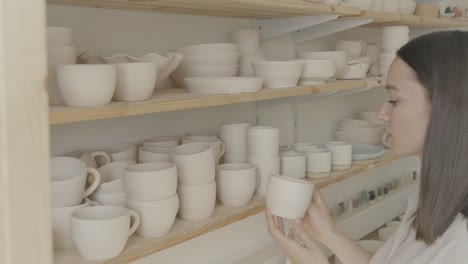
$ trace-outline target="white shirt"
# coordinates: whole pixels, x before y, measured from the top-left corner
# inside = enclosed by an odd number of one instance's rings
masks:
[[[410,227],[413,219],[413,213],[417,210],[419,196],[417,193],[409,197],[407,208],[401,223],[398,229],[377,253],[373,257],[370,264],[468,264],[468,236],[467,225],[468,221],[460,214],[456,217],[445,233],[436,240],[432,245],[428,246],[422,241],[416,241],[415,236],[416,232]]]

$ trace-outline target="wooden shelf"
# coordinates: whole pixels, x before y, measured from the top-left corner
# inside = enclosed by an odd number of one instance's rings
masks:
[[[174,111],[204,107],[243,103],[289,97],[324,93],[339,90],[346,90],[366,87],[368,81],[364,80],[351,80],[349,81],[336,81],[321,85],[315,86],[302,86],[290,88],[278,89],[263,89],[258,92],[233,95],[202,95],[189,93],[187,90],[177,88],[157,90],[152,99],[146,101],[136,102],[113,102],[108,105],[96,107],[76,107],[54,106],[50,107],[49,120],[50,124],[60,124],[103,119],[138,115]]]
[[[392,13],[388,13],[375,11],[370,11],[364,10],[359,18],[371,18],[375,21],[365,26],[379,27],[386,26],[401,25],[405,25],[410,27],[419,28],[427,28],[431,27],[435,28],[454,27],[468,27],[468,20],[442,18],[426,17],[414,15],[404,15]]]
[[[185,221],[177,218],[173,228],[169,234],[160,238],[145,238],[134,234],[129,240],[123,252],[115,258],[109,260],[97,262],[95,261],[87,261],[80,257],[79,252],[75,249],[67,249],[55,250],[54,255],[54,264],[92,264],[103,263],[124,264],[132,262],[183,242],[223,227],[264,211],[266,207],[264,196],[255,196],[250,203],[250,204],[244,207],[228,207],[217,205],[213,217],[207,220],[201,221]],[[391,153],[386,153],[383,157],[374,160],[354,162],[351,169],[339,172],[334,172],[329,178],[318,180],[310,180],[315,183],[316,187],[320,189],[330,185],[350,178],[361,173],[372,170],[377,167],[382,166],[398,158]]]
[[[48,4],[53,4],[116,9],[165,12],[187,14],[215,16],[241,17],[248,18],[274,18],[322,14],[359,15],[361,10],[355,7],[351,7],[310,2],[301,0],[199,0],[195,1],[191,0],[161,0],[157,1],[143,0],[139,1],[125,0],[48,0]]]

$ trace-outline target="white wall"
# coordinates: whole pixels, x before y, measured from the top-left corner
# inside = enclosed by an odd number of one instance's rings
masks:
[[[124,53],[139,56],[149,52],[155,52],[163,54],[172,49],[189,44],[229,41],[229,32],[234,29],[251,27],[254,23],[247,19],[237,19],[126,11],[70,7],[48,6],[48,25],[72,27],[74,31],[74,42],[78,51],[96,52],[105,55]],[[51,126],[51,149],[54,156],[74,150],[85,149],[100,149],[115,144],[126,142],[137,142],[145,138],[158,135],[183,134],[195,129],[208,128],[216,128],[220,122],[234,120],[253,120],[253,103],[223,106],[164,113]],[[264,247],[272,242],[267,233],[263,213],[173,247],[142,260],[136,263],[230,263]],[[374,109],[380,105],[385,95],[381,88],[358,94],[323,98],[304,103],[298,104],[298,140],[322,143],[333,138],[332,131],[339,120],[353,115],[355,111],[362,109]],[[378,175],[373,172],[366,177],[353,179],[335,187],[336,191],[324,191],[330,202],[334,202],[367,184],[372,185],[375,177],[391,175],[396,167],[389,166],[378,171]],[[281,144],[288,144],[289,120],[290,116],[288,103],[259,111],[261,123],[281,127]],[[262,44],[271,59],[288,59],[291,51],[290,35],[284,35]],[[314,41],[303,44],[300,48],[307,49],[331,49],[335,39],[348,37],[335,35],[320,41]],[[364,29],[362,35],[368,37],[370,32],[376,36],[379,32],[374,29]],[[403,163],[400,170],[409,169],[411,164]]]

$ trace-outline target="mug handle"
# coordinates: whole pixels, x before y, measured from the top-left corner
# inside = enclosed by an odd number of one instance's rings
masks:
[[[128,236],[129,237],[136,231],[140,224],[140,217],[137,212],[136,212],[133,210],[129,210],[130,217],[133,217],[134,221],[133,220],[133,224],[130,228]]]
[[[225,153],[225,147],[226,149],[225,144],[225,143],[221,141],[220,140],[221,146],[221,153],[219,155],[220,157],[224,155]]]
[[[94,192],[99,186],[101,181],[101,177],[99,172],[95,169],[90,167],[87,167],[87,173],[89,178],[89,174],[92,174],[94,178],[93,182],[90,187],[88,187],[85,191],[83,195],[83,198],[88,196]]]
[[[95,151],[97,152],[92,152],[91,155],[94,160],[96,160],[96,157],[102,156],[104,159],[105,160],[103,165],[104,165],[111,162],[111,158],[109,154],[103,151]]]

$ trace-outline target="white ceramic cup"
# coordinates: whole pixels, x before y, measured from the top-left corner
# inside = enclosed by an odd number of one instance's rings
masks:
[[[150,99],[153,93],[155,86],[157,75],[156,67],[155,64],[147,62],[143,62],[139,63],[121,63],[115,64],[117,68],[117,83],[116,90],[114,94],[114,101],[124,101],[128,102],[135,101],[141,101]]]
[[[219,133],[220,139],[224,142],[226,147],[224,159],[224,163],[243,163],[247,162],[247,130],[250,126],[250,122],[230,122],[220,124],[219,129]]]
[[[75,245],[81,256],[87,260],[102,260],[111,258],[119,255],[125,246],[128,239],[136,230],[140,223],[140,217],[135,211],[119,206],[96,206],[92,207],[87,207],[76,210],[72,215],[71,219],[72,227],[72,237]],[[133,225],[130,226],[131,219],[133,216]]]
[[[204,220],[210,218],[213,214],[216,202],[216,182],[212,181],[211,183],[198,185],[186,185],[178,184],[178,191],[180,202],[179,216],[185,220]]]
[[[129,166],[124,173],[124,186],[129,199],[144,201],[150,201],[166,199],[173,196],[176,192],[177,188],[177,170],[175,164],[167,162],[155,162],[153,163],[145,163]]]
[[[278,156],[279,152],[279,129],[275,127],[261,126],[256,126],[247,128],[248,152],[248,156],[254,156],[257,158],[265,158],[274,157]]]
[[[307,166],[306,164],[307,176],[309,178],[321,178],[330,176],[332,156],[332,152],[327,149],[318,149],[311,151],[307,152],[306,154]]]
[[[168,148],[156,147],[146,147],[144,146],[139,148],[138,162],[141,163],[163,162],[171,162],[171,155],[172,149]]]
[[[87,198],[84,198],[81,204],[73,206],[65,207],[51,207],[51,214],[53,237],[53,242],[54,248],[73,248],[74,246],[72,238],[71,229],[71,216],[73,212],[81,208],[92,205],[98,205],[98,203],[91,201]]]
[[[336,43],[335,50],[338,51],[343,51],[346,53],[347,61],[352,60],[357,58],[360,57],[362,52],[363,48],[362,42],[358,41],[340,40],[339,39]]]
[[[171,149],[179,145],[180,145],[179,138],[180,137],[174,136],[156,136],[158,137],[153,137],[148,139],[144,139],[143,146],[148,147],[154,147],[169,148]]]
[[[187,185],[207,184],[215,181],[215,158],[213,154],[212,148],[209,144],[203,143],[190,143],[175,147],[172,151],[172,161],[176,164],[177,168],[179,183]]]
[[[304,154],[303,153],[291,152],[283,152],[285,153],[281,153],[280,162],[280,167],[281,175],[283,175],[295,178],[303,178],[305,177],[306,167],[306,158]]]
[[[252,197],[259,183],[259,179],[257,175],[255,166],[245,163],[233,163],[231,164],[226,164],[218,165],[216,171],[217,195],[218,199],[223,205],[235,207],[236,206],[244,206],[248,204]]]
[[[70,46],[48,46],[48,86],[49,100],[49,104],[54,105],[64,105],[64,101],[57,86],[56,75],[56,67],[59,65],[72,64],[76,64],[76,50],[74,46],[68,45]]]
[[[92,196],[93,200],[103,205],[112,205],[126,207],[127,209],[127,194],[124,192],[94,192]]]
[[[326,144],[326,146],[332,153],[332,170],[345,170],[350,168],[351,167],[352,159],[352,147],[351,143],[339,141],[331,141]]]
[[[117,73],[115,65],[101,64],[82,64],[72,65],[60,65],[56,67],[57,81],[57,87],[66,105],[70,106],[83,107],[100,106],[109,104],[111,102],[116,86],[116,77]]]
[[[101,183],[99,187],[96,191],[96,193],[121,193],[125,191],[123,184],[123,176],[126,168],[132,165],[136,164],[136,162],[132,160],[123,160],[111,162],[105,165],[98,168],[98,170],[101,176]]]
[[[264,158],[249,157],[249,163],[255,166],[257,174],[259,177],[259,184],[256,190],[256,194],[260,195],[264,195],[266,192],[268,179],[271,174],[280,174],[280,159],[279,155],[274,157]]]
[[[105,164],[110,162],[111,161],[111,157],[105,152],[101,151],[87,152],[89,151],[74,151],[63,155],[69,157],[73,157],[82,160],[88,167],[97,168],[98,166],[96,159],[101,158],[103,159]]]
[[[290,177],[281,175],[271,175],[268,180],[268,183],[266,197],[266,205],[273,215],[289,219],[294,219],[303,217],[306,210],[310,203],[314,189],[314,184],[308,181]]]
[[[318,148],[318,145],[316,144],[311,143],[307,142],[298,142],[293,145],[293,149],[297,152],[304,153]]]
[[[205,136],[187,136],[182,138],[182,142],[183,144],[192,143],[206,143],[211,145],[215,159],[215,164],[218,165],[221,158],[224,155],[225,151],[225,144],[219,139],[215,137]]]
[[[62,207],[79,205],[83,198],[87,197],[97,189],[100,183],[101,178],[99,173],[95,168],[87,167],[85,163],[78,159],[70,157],[52,157],[50,163],[50,182],[52,199],[52,207]],[[85,186],[88,174],[94,177],[92,184],[85,190]]]
[[[179,199],[177,193],[166,199],[151,201],[141,201],[130,199],[127,200],[128,208],[136,211],[140,216],[140,224],[137,230],[137,234],[144,237],[161,237],[169,233],[174,223],[179,207]]]
[[[126,160],[132,160],[137,161],[138,159],[138,155],[137,146],[134,144],[118,144],[120,145],[115,145],[108,148],[104,150],[104,151],[110,155],[113,161]]]

